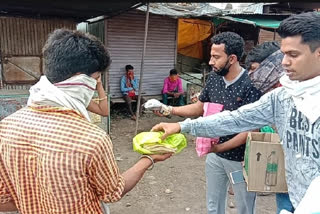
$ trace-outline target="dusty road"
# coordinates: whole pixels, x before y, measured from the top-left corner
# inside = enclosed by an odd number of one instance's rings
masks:
[[[195,151],[194,137],[187,135],[188,143],[188,147],[183,150],[180,154],[176,155],[164,162],[157,163],[152,171],[148,171],[138,185],[120,201],[110,205],[111,214],[206,214],[205,189],[205,176],[204,172],[205,162],[205,158],[199,158]],[[132,146],[132,139],[134,136],[135,122],[119,114],[112,116],[111,136],[114,144],[114,152],[121,171],[122,172],[134,164],[139,159],[139,154],[133,151]],[[170,119],[166,118],[160,118],[151,114],[146,114],[141,117],[139,125],[139,132],[150,130],[152,126],[160,122],[174,122],[183,120],[183,118],[174,116]],[[266,214],[275,213],[276,208],[274,195],[258,196],[256,214]],[[236,214],[236,208],[228,208],[227,214]],[[229,198],[233,202],[233,197]]]

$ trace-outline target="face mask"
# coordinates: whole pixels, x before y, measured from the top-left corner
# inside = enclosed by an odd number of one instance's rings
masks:
[[[134,73],[130,71],[128,73],[127,71],[127,76],[131,78],[132,77],[134,76]]]
[[[171,82],[175,82],[177,80],[177,76],[176,75],[174,76],[170,76],[169,78]]]
[[[229,69],[231,66],[229,63],[229,58],[228,56],[227,61],[224,66],[224,67],[216,71],[214,71],[215,73],[221,76],[224,76],[228,74],[229,70]]]

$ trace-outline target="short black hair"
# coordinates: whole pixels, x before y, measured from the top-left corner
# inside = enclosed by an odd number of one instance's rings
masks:
[[[251,64],[255,62],[260,63],[266,59],[269,56],[281,48],[279,42],[275,41],[267,41],[253,48],[248,54],[245,60],[245,65],[247,69],[250,69]]]
[[[49,36],[42,50],[44,59],[44,73],[51,83],[55,83],[63,81],[69,78],[79,72],[88,75],[90,75],[98,71],[101,72],[105,72],[107,67],[110,65],[111,61],[108,51],[105,47],[97,38],[92,35],[78,31],[74,31],[66,29],[55,29]]]
[[[242,37],[236,33],[232,32],[223,32],[214,36],[213,36],[211,40],[212,44],[221,45],[219,44],[224,44],[225,46],[225,53],[229,56],[233,54],[237,56],[237,60],[240,61],[244,51],[244,41]]]
[[[125,68],[128,73],[129,70],[133,70],[135,68],[131,65],[126,65]]]
[[[176,69],[171,69],[170,71],[170,75],[177,75],[178,73]]]
[[[279,27],[277,31],[281,38],[300,36],[302,37],[302,43],[307,44],[309,45],[311,52],[314,52],[319,46],[320,48],[320,14],[317,12],[309,12],[305,13],[302,13],[297,15],[293,15],[285,19],[281,22]]]

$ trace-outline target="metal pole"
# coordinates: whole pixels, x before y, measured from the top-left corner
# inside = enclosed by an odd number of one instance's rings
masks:
[[[146,46],[148,33],[149,13],[149,1],[147,4],[147,8],[145,24],[145,32],[144,39],[143,50],[141,62],[140,80],[139,81],[139,91],[137,104],[136,117],[136,122],[135,135],[137,134],[138,130],[139,120],[140,106],[141,102],[142,84],[143,77],[144,65],[144,58],[146,50]]]
[[[2,77],[3,73],[3,69],[2,65],[3,65],[2,53],[2,49],[1,42],[0,43],[0,88],[1,90],[4,86],[3,80]]]
[[[206,68],[207,67],[203,66],[202,71],[202,76],[203,80],[202,78],[203,82],[202,83],[203,87],[205,87],[206,80],[205,79],[206,72]]]

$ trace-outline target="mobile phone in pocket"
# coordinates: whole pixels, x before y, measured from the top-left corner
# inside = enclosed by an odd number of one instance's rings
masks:
[[[236,184],[245,182],[243,175],[243,174],[242,170],[238,170],[238,171],[231,172],[230,175],[231,180],[232,184]]]

